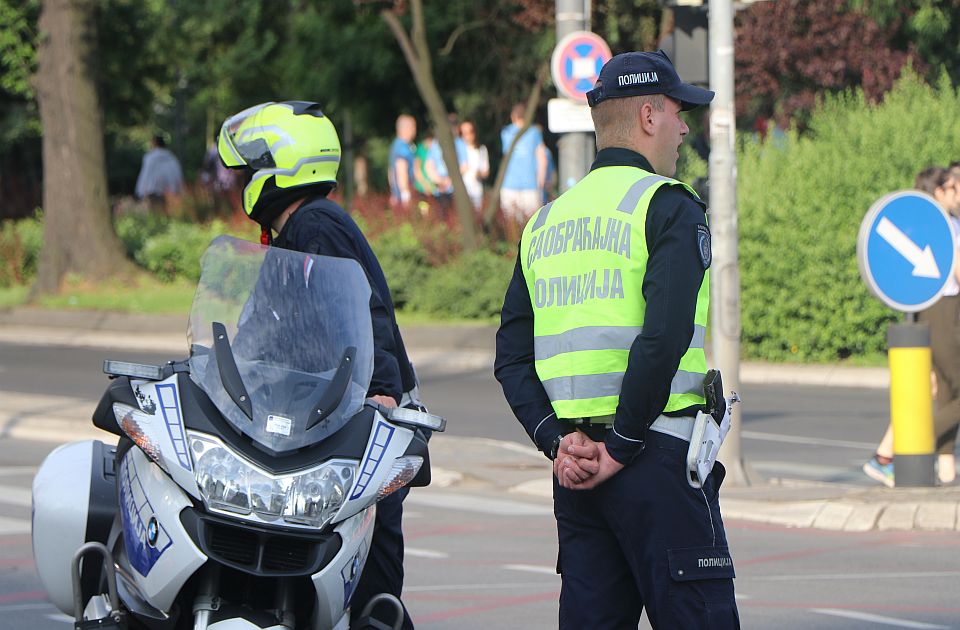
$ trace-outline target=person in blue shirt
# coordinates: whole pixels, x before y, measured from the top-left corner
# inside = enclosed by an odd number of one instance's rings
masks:
[[[519,229],[542,204],[542,199],[547,173],[547,159],[546,150],[540,129],[532,125],[520,137],[510,157],[500,193],[501,206],[504,215],[508,242],[515,242],[519,237]],[[511,110],[511,123],[501,130],[502,154],[506,155],[514,139],[522,128],[526,114],[526,105],[518,102]]]
[[[416,121],[412,116],[404,114],[398,117],[396,123],[396,137],[391,145],[388,160],[388,179],[390,186],[390,202],[392,207],[405,209],[409,207],[412,196],[414,177],[414,163],[415,147],[413,143],[416,136]]]
[[[434,196],[438,203],[440,220],[446,220],[450,208],[452,204],[453,188],[451,177],[443,156],[442,149],[438,136],[435,135],[436,139],[428,151],[425,167],[428,177],[434,186]],[[450,114],[449,119],[454,139],[458,167],[458,171],[466,164],[467,156],[466,146],[459,134],[459,127],[456,114]]]

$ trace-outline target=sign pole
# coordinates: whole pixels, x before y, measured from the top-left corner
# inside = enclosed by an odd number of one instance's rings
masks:
[[[595,155],[595,146],[594,137],[590,134],[579,132],[563,134],[558,141],[558,169],[560,192],[564,192],[571,187],[585,175]],[[556,16],[556,33],[558,42],[571,33],[590,29],[590,0],[556,0],[555,6]]]
[[[895,483],[896,487],[931,487],[935,486],[934,463],[935,440],[932,415],[932,396],[930,383],[931,363],[930,332],[927,325],[909,322],[902,324],[892,324],[888,331],[891,423],[893,431]]]

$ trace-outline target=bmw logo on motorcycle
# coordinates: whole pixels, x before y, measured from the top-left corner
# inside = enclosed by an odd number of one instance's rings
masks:
[[[150,546],[155,548],[159,535],[159,525],[156,517],[151,517],[148,523],[147,534],[147,541]]]

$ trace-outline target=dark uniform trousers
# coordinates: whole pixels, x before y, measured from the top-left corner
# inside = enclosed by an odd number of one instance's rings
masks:
[[[403,567],[404,547],[402,524],[403,500],[409,492],[409,488],[404,487],[377,503],[371,547],[359,582],[351,599],[351,617],[355,620],[359,618],[362,611],[371,598],[380,593],[389,593],[400,599],[404,573]],[[405,608],[404,613],[403,630],[412,630],[414,626],[410,617]],[[386,609],[382,610],[378,608],[373,611],[375,617],[379,619],[385,614]]]
[[[594,490],[582,491],[561,488],[554,477],[554,505],[559,541],[558,571],[562,578],[559,613],[561,630],[637,628],[643,608],[655,630],[739,629],[739,618],[734,596],[734,572],[719,508],[718,493],[725,471],[718,462],[701,490],[690,487],[683,475],[689,442],[654,431],[648,431],[645,450],[630,464]]]

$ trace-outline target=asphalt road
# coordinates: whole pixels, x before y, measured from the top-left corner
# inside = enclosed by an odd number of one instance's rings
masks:
[[[743,627],[787,630],[866,628],[960,628],[960,604],[956,597],[960,568],[960,542],[953,533],[893,532],[848,533],[786,528],[732,521],[726,524],[738,575],[736,582]],[[457,500],[433,501],[431,497],[451,497],[452,489],[416,489],[407,503],[405,526],[408,548],[405,598],[419,628],[555,628],[559,580],[553,572],[556,550],[554,525],[547,501],[517,497],[506,501],[517,510],[490,509],[493,497],[458,489]],[[884,429],[887,402],[883,391],[827,388],[744,387],[743,452],[750,465],[766,475],[868,484],[858,469]],[[34,471],[54,443],[38,443],[0,438],[0,628],[69,629],[68,620],[47,603],[32,560],[29,533],[29,487]],[[107,382],[99,367],[104,356],[152,363],[168,358],[152,354],[70,348],[0,345],[0,405],[5,392],[67,395],[95,402]],[[520,441],[526,438],[511,416],[489,371],[458,373],[421,368],[424,393],[433,410],[448,417],[450,434]]]

